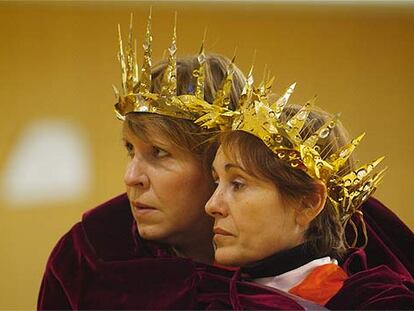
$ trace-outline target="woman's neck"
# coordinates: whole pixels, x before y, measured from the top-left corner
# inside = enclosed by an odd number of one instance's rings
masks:
[[[173,246],[173,251],[178,255],[176,256],[189,258],[195,261],[200,262],[206,264],[210,264],[213,262],[214,256],[214,250],[213,248],[211,243],[206,245],[211,245],[210,247],[205,247],[206,244],[202,243],[197,244],[199,245],[194,245],[190,247],[183,247]]]
[[[187,232],[180,236],[176,236],[174,242],[173,240],[169,241],[171,245],[177,256],[189,258],[195,261],[207,264],[212,264],[214,260],[213,236],[214,234],[212,230],[212,223],[208,223],[208,225],[200,225],[197,231],[193,232]]]

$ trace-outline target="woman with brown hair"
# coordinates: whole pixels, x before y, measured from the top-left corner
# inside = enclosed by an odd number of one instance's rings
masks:
[[[359,232],[352,216],[361,215],[360,206],[372,194],[382,177],[382,171],[376,174],[372,173],[382,158],[356,169],[351,160],[352,152],[361,140],[361,136],[347,143],[343,129],[338,123],[337,116],[330,116],[322,111],[312,111],[312,104],[308,103],[301,109],[295,106],[285,107],[287,99],[292,91],[292,87],[276,102],[263,90],[251,88],[243,93],[244,101],[228,121],[227,128],[218,137],[218,149],[212,165],[212,174],[218,187],[206,205],[206,212],[215,219],[214,228],[215,260],[220,264],[240,267],[238,279],[249,280],[316,303],[329,309],[412,309],[414,305],[414,282],[410,276],[391,270],[389,266],[381,265],[372,268],[368,267],[363,249],[350,247],[349,239],[366,233],[364,228]],[[349,225],[357,230],[347,237],[344,229]]]
[[[176,59],[175,34],[169,52],[169,58],[152,67],[151,60],[151,45],[152,37],[149,20],[144,46],[144,61],[139,78],[131,32],[127,46],[123,48],[121,36],[119,56],[122,74],[122,92],[115,91],[118,99],[114,110],[123,123],[123,141],[129,157],[124,179],[127,192],[84,214],[83,219],[61,238],[50,256],[43,279],[38,302],[38,309],[150,309],[195,308],[194,281],[197,276],[196,266],[211,263],[213,259],[212,234],[212,220],[204,213],[204,205],[215,188],[210,175],[203,166],[202,158],[206,150],[206,139],[211,136],[211,131],[200,128],[192,122],[203,106],[225,101],[231,105],[237,101],[245,80],[243,74],[226,57],[219,55],[206,55],[203,49],[199,55]],[[231,80],[227,79],[227,70],[232,66]]]

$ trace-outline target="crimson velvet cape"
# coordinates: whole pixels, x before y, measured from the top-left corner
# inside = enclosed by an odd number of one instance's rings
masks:
[[[50,255],[43,278],[38,300],[38,309],[208,309],[212,310],[223,309],[241,310],[245,309],[314,310],[322,307],[285,293],[242,280],[239,270],[229,270],[194,262],[190,259],[175,257],[167,246],[144,240],[139,237],[131,214],[127,196],[123,194],[84,214],[83,219],[61,238]],[[414,254],[410,252],[414,241],[413,234],[396,216],[374,199],[370,199],[363,208],[367,218],[369,241],[367,257],[362,250],[354,250],[344,263],[345,270],[352,275],[345,283],[341,291],[328,302],[327,307],[331,309],[373,308],[414,308],[414,296],[411,292]]]

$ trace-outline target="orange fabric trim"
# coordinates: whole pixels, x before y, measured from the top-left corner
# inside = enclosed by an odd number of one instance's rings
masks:
[[[316,268],[300,283],[289,290],[289,293],[317,303],[321,305],[325,305],[342,287],[344,282],[348,276],[342,268],[334,264],[331,263],[323,265]]]

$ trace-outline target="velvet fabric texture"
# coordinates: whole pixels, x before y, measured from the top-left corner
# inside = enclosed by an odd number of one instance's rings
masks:
[[[350,276],[344,283],[340,291],[326,303],[326,307],[331,310],[414,310],[414,283],[412,277],[392,271],[387,265],[382,265],[372,268],[368,268],[367,254],[361,249],[354,249],[343,265],[344,269]]]
[[[238,269],[234,271],[193,262],[191,259],[175,257],[167,246],[143,240],[137,236],[127,197],[123,194],[86,213],[83,217],[56,245],[49,258],[39,294],[38,309],[204,309],[209,310],[226,309],[241,310],[245,309],[314,310],[323,308],[292,295],[242,280]],[[372,295],[377,295],[376,286],[369,291],[359,291],[358,287],[366,285],[366,275],[357,273],[367,273],[369,277],[376,276],[379,283],[393,276],[392,288],[403,305],[408,305],[410,298],[409,292],[405,297],[401,290],[406,291],[407,286],[411,286],[413,256],[404,250],[411,250],[413,238],[412,234],[399,219],[377,201],[370,199],[364,208],[369,226],[369,243],[367,260],[361,261],[365,254],[355,250],[344,263],[344,267],[356,276],[344,285],[342,296],[334,297],[328,302],[327,307],[346,306],[351,296],[356,306],[375,308],[388,298],[384,294],[382,300],[372,300]],[[379,270],[370,271],[381,263],[387,265]],[[396,303],[395,298],[388,306]]]
[[[326,304],[327,309],[358,310],[365,309],[388,310],[414,310],[414,253],[412,249],[414,245],[414,236],[412,231],[390,210],[373,197],[363,204],[362,209],[367,230],[368,243],[365,249],[351,249],[341,266],[351,277],[345,281],[343,288]],[[362,234],[358,240],[362,244]]]
[[[368,236],[368,243],[365,249],[366,257],[366,264],[368,268],[372,268],[381,265],[385,264],[392,270],[400,274],[412,279],[414,275],[414,251],[411,250],[414,246],[414,234],[394,213],[377,200],[371,197],[363,204],[362,209],[367,230]],[[360,233],[358,245],[362,245],[362,236]],[[358,224],[358,220],[354,221]]]

